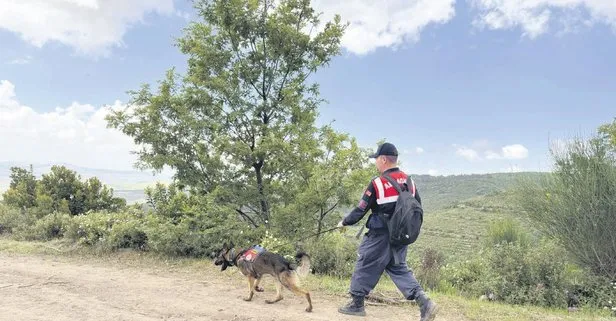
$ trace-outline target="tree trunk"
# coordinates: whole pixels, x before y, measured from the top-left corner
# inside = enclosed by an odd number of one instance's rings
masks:
[[[262,168],[264,163],[262,159],[256,164],[254,165],[260,201],[261,211],[261,216],[268,228],[270,223],[269,218],[269,209],[264,190]]]
[[[322,228],[323,220],[324,216],[323,212],[324,213],[322,206],[320,209],[320,213],[318,221],[317,230],[317,234],[316,239],[319,239],[321,235],[320,235]]]

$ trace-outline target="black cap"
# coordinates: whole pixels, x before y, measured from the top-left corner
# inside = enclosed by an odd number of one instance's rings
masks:
[[[382,155],[393,156],[398,156],[398,151],[394,145],[386,142],[380,145],[375,153],[369,156],[371,158],[377,158],[377,157]]]

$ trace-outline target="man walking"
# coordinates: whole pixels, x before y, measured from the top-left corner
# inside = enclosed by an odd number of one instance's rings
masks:
[[[377,152],[370,156],[375,159],[377,169],[381,175],[372,179],[365,191],[357,207],[338,223],[339,227],[353,225],[362,219],[368,210],[372,211],[365,226],[370,230],[365,235],[358,249],[359,255],[351,281],[350,292],[352,299],[349,303],[339,309],[340,313],[365,316],[364,298],[377,284],[383,272],[387,272],[397,287],[408,300],[415,300],[420,307],[421,321],[433,320],[436,314],[437,305],[428,298],[408,267],[406,263],[407,245],[399,246],[390,245],[387,225],[378,214],[393,214],[399,194],[396,189],[383,175],[387,175],[399,183],[400,187],[406,190],[404,183],[407,181],[407,175],[397,167],[398,150],[392,143],[384,143],[378,147]],[[408,190],[420,204],[422,201],[412,180]]]

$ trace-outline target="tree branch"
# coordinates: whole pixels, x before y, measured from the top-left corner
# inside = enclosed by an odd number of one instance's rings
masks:
[[[236,212],[246,219],[256,228],[258,227],[258,226],[252,218],[251,218],[245,213],[239,209],[235,209]]]
[[[322,213],[321,218],[323,218],[332,211],[336,208],[339,202],[336,202],[334,205],[324,212]]]

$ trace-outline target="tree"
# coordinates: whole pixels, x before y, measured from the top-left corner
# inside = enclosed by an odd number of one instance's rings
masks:
[[[528,182],[521,188],[521,204],[542,232],[558,240],[578,263],[598,275],[616,280],[616,234],[613,229],[616,225],[616,160],[613,149],[603,137],[598,136],[587,140],[578,139],[561,150],[552,150],[555,170],[541,185],[535,185]]]
[[[356,140],[347,134],[337,133],[330,126],[325,126],[320,131],[319,140],[320,146],[318,155],[314,155],[302,163],[303,168],[297,174],[295,183],[288,185],[294,188],[287,190],[294,201],[285,211],[288,216],[283,216],[279,218],[285,221],[284,230],[288,233],[321,233],[325,226],[336,224],[341,215],[333,215],[356,205],[370,177],[377,174],[374,168],[369,166],[369,150],[362,150],[357,144]]]
[[[201,0],[194,3],[202,21],[191,23],[177,44],[181,51],[188,56],[188,71],[182,79],[171,69],[154,94],[146,84],[140,90],[132,92],[128,109],[111,113],[107,118],[109,126],[120,130],[131,137],[142,147],[138,152],[140,166],[160,170],[165,166],[173,167],[179,187],[186,186],[196,193],[205,194],[222,185],[227,193],[221,193],[221,201],[236,205],[236,211],[245,220],[255,226],[270,226],[272,205],[284,202],[285,189],[306,155],[313,154],[318,148],[316,121],[318,106],[321,102],[316,84],[309,85],[305,82],[310,75],[329,63],[332,57],[339,53],[341,37],[346,26],[341,24],[339,16],[326,23],[321,31],[316,32],[320,22],[308,0]]]
[[[69,212],[73,215],[85,212],[84,201],[83,185],[80,180],[80,176],[75,172],[63,166],[53,165],[50,172],[51,173],[43,174],[39,183],[40,184],[39,193],[50,197],[52,201],[52,210],[57,211],[61,209],[63,203],[67,203]]]
[[[83,183],[84,208],[87,212],[91,210],[96,211],[103,210],[118,211],[126,206],[126,200],[118,197],[114,197],[113,193],[113,189],[105,185],[96,177],[91,177]]]
[[[38,208],[40,214],[44,215],[54,211],[69,213],[73,215],[81,214],[91,210],[103,210],[118,211],[126,207],[126,199],[113,196],[113,189],[106,186],[95,176],[82,182],[80,176],[75,172],[63,166],[54,165],[49,173],[43,175],[39,181],[33,174],[32,167],[28,170],[16,167],[11,168],[11,181],[9,189],[3,194],[4,202],[8,205],[21,208]]]
[[[616,148],[616,117],[612,122],[612,123],[605,124],[601,126],[600,125],[599,132],[602,136],[602,138],[606,140],[615,150]]]
[[[11,172],[10,177],[11,181],[8,190],[3,195],[4,202],[8,205],[20,208],[29,208],[36,205],[36,177],[34,176],[32,167],[31,165],[29,171],[25,169],[17,167],[10,167]]]

